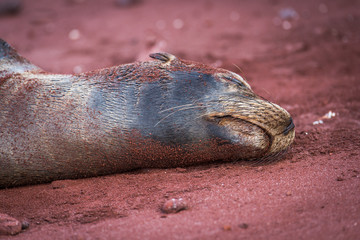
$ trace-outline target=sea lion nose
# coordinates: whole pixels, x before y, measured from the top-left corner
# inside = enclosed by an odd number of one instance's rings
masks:
[[[283,134],[286,136],[289,132],[295,128],[295,127],[292,117],[290,117],[289,121],[290,121],[289,125],[284,129]]]

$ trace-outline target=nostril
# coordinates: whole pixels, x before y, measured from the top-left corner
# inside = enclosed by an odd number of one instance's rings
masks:
[[[296,127],[295,126],[292,118],[290,116],[290,123],[285,129],[283,132],[284,135],[286,135],[292,130]]]

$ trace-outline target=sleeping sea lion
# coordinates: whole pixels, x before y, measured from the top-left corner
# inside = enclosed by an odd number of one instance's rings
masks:
[[[195,164],[220,160],[232,161],[241,159],[250,160],[269,158],[285,151],[293,141],[295,134],[293,121],[288,112],[279,106],[264,99],[255,94],[249,85],[241,76],[225,69],[215,68],[199,63],[180,59],[168,53],[154,53],[149,56],[155,60],[143,62],[137,62],[74,75],[54,74],[46,72],[19,55],[10,45],[1,39],[0,44],[0,188],[49,182],[55,180],[89,177],[122,172],[138,168],[187,166]]]

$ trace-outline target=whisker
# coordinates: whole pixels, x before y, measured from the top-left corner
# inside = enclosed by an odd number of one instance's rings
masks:
[[[183,107],[195,105],[191,103],[192,104],[187,104],[181,105],[174,107],[173,107],[159,111],[159,113],[161,113],[169,111]]]
[[[239,70],[242,75],[243,71],[239,66],[234,63],[233,62],[233,66],[234,66]]]
[[[256,167],[254,166],[264,165],[268,165],[281,160],[281,157],[279,159],[279,156],[283,156],[289,150],[287,149],[281,151],[280,152],[274,153],[258,159],[256,159],[249,165]]]
[[[273,95],[271,93],[264,88],[262,88],[263,91],[270,96]]]
[[[154,126],[155,127],[161,122],[172,115],[180,111],[183,111],[191,109],[202,108],[207,108],[204,106],[193,106],[191,107],[186,107],[179,109],[178,109],[175,111],[167,115],[158,121]]]

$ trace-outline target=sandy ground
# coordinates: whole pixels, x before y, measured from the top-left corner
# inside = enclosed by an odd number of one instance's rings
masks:
[[[257,93],[287,109],[293,116],[296,127],[296,139],[290,151],[279,161],[269,164],[251,164],[244,162],[210,164],[176,169],[148,169],[97,178],[58,181],[48,184],[0,190],[0,212],[30,223],[29,228],[14,236],[0,236],[5,239],[360,239],[360,62],[360,2],[355,0],[339,1],[311,0],[301,1],[279,0],[205,1],[143,0],[131,6],[116,5],[114,1],[76,0],[51,1],[43,0],[24,1],[20,13],[13,15],[0,16],[0,36],[18,49],[21,54],[45,70],[60,73],[80,72],[145,59],[149,52],[166,51],[186,59],[199,61],[228,69],[243,75]],[[159,207],[170,198],[183,198],[189,209],[173,214],[163,214]],[[330,111],[336,114],[329,119],[322,117]],[[322,124],[313,124],[322,119]]]

